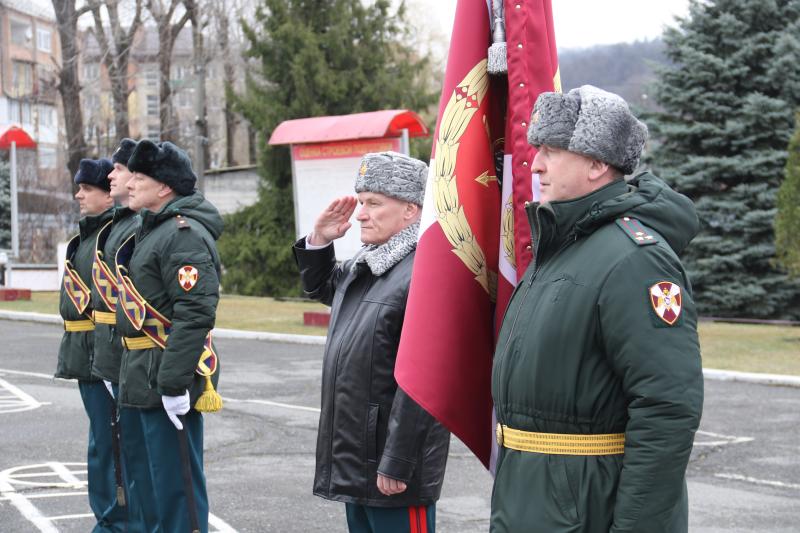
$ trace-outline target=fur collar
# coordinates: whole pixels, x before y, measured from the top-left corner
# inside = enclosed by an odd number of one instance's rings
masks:
[[[418,238],[419,222],[416,222],[405,228],[393,236],[385,243],[381,245],[367,245],[362,248],[353,263],[354,267],[360,263],[366,263],[369,267],[373,275],[380,276],[389,270],[403,259],[416,248]]]

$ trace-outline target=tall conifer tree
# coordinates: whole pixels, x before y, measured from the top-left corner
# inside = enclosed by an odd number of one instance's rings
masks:
[[[295,238],[289,150],[284,147],[270,147],[265,144],[274,128],[284,120],[314,116],[335,115],[406,107],[420,112],[434,103],[437,95],[431,87],[429,62],[406,45],[409,40],[409,29],[402,4],[395,12],[389,0],[366,2],[359,0],[262,0],[252,23],[242,23],[249,45],[249,55],[259,67],[247,80],[246,93],[237,97],[237,107],[259,133],[262,186],[258,203],[228,218],[226,231],[219,244],[226,271],[223,282],[227,290],[247,294],[299,294],[299,280],[290,246]]]
[[[785,175],[785,179],[778,192],[778,213],[775,224],[777,254],[779,263],[791,273],[796,279],[800,279],[800,110],[796,116],[796,129],[789,146],[789,153]]]
[[[700,314],[727,317],[800,318],[800,285],[775,265],[775,237],[773,229],[777,191],[783,179],[787,156],[786,148],[793,130],[793,113],[800,103],[800,1],[796,0],[690,0],[689,16],[664,33],[666,54],[673,64],[660,70],[654,93],[664,111],[649,117],[654,148],[651,162],[656,172],[696,202],[702,229],[687,251],[684,259],[690,273]]]

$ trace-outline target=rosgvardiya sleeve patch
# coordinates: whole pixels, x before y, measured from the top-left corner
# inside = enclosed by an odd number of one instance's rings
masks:
[[[196,267],[189,265],[184,265],[179,267],[178,272],[177,279],[180,286],[184,291],[189,292],[197,283],[199,279],[199,273]]]
[[[659,281],[649,286],[648,293],[649,302],[655,316],[658,320],[654,322],[662,327],[668,327],[676,325],[681,315],[683,307],[683,290],[678,284],[670,281]]]

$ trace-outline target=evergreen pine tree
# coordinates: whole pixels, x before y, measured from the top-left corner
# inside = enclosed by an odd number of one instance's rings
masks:
[[[10,186],[10,168],[6,161],[0,160],[0,249],[11,249],[11,209]]]
[[[408,108],[420,111],[435,103],[436,93],[430,86],[428,61],[406,45],[409,30],[403,6],[393,13],[390,0],[378,0],[368,4],[358,0],[261,0],[252,24],[242,23],[249,46],[248,55],[261,67],[247,79],[246,93],[236,98],[238,109],[260,134],[260,171],[262,182],[258,203],[227,218],[225,231],[219,245],[226,271],[222,282],[228,291],[258,295],[299,294],[299,279],[291,252],[291,245],[295,237],[289,149],[285,147],[270,147],[265,144],[274,128],[284,120],[314,116],[336,115],[396,108]]]
[[[785,178],[778,192],[778,214],[775,222],[776,244],[777,254],[780,265],[787,269],[795,278],[800,277],[800,227],[800,111],[796,116],[796,125],[795,132],[789,145],[789,154],[786,167]]]
[[[700,314],[731,317],[800,318],[800,284],[775,266],[775,242],[773,224],[776,213],[776,195],[783,178],[787,155],[786,148],[793,130],[793,114],[800,102],[800,0],[710,0],[706,1],[690,0],[689,16],[664,33],[665,53],[673,64],[660,70],[654,93],[664,111],[647,118],[655,143],[651,162],[656,173],[695,201],[702,229],[683,257],[692,281]]]

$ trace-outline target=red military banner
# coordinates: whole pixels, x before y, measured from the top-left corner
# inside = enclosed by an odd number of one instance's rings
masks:
[[[489,467],[493,436],[490,379],[496,327],[495,314],[502,315],[519,271],[523,272],[530,259],[530,235],[522,205],[532,199],[531,148],[526,141],[527,121],[538,93],[553,89],[558,74],[549,0],[521,0],[505,3],[509,76],[490,76],[487,71],[487,54],[491,33],[491,15],[486,0],[458,0],[441,99],[414,269],[395,373],[397,381],[406,392],[464,442]],[[502,158],[502,187],[495,167]]]

